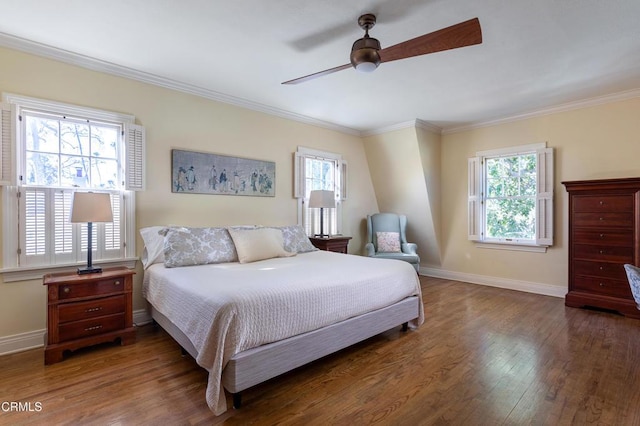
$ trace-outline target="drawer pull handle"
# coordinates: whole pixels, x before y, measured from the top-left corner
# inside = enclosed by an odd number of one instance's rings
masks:
[[[605,202],[601,201],[599,203],[601,206],[605,204],[603,203]]]
[[[600,238],[604,238],[604,234],[600,234]]]
[[[604,252],[604,250],[599,250],[599,254],[603,254]]]
[[[604,220],[603,217],[600,217],[599,220],[602,221]]]
[[[92,331],[97,330],[102,328],[102,325],[96,325],[98,326],[94,326],[83,329],[86,331]]]
[[[63,291],[66,295],[67,294],[70,292],[70,288],[68,287],[63,287]]]
[[[605,285],[605,284],[601,282],[600,284],[599,282],[600,287],[604,287]]]
[[[102,310],[102,307],[95,307],[93,308],[89,308],[84,311],[87,313],[94,312]]]
[[[603,266],[600,266],[599,269],[602,270],[604,269]]]
[[[120,281],[118,280],[114,282],[114,285],[118,286],[119,284],[120,286]]]

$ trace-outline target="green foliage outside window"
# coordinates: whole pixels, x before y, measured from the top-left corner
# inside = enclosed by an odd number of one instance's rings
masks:
[[[505,239],[520,239],[531,240],[535,239],[536,176],[536,154],[530,154],[491,158],[485,158],[486,185],[485,210],[486,222],[485,226],[487,238]]]

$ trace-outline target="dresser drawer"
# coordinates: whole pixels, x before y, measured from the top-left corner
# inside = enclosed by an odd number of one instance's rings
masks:
[[[120,292],[124,290],[124,277],[118,277],[84,283],[62,284],[59,287],[59,299],[62,300],[81,297],[94,296]]]
[[[627,195],[582,195],[572,197],[573,203],[573,212],[605,212],[609,211],[624,212],[632,212],[634,206],[632,193]]]
[[[627,247],[612,246],[598,245],[575,244],[573,246],[573,255],[574,259],[588,260],[605,261],[624,263],[633,263],[633,247]]]
[[[588,228],[573,228],[573,242],[580,244],[595,244],[616,246],[629,247],[633,247],[633,234],[628,230],[604,229],[600,230]]]
[[[623,266],[623,263],[614,263],[591,261],[574,260],[573,263],[573,270],[575,275],[586,275],[609,278],[622,280],[626,280],[626,273]]]
[[[632,298],[632,296],[628,282],[625,280],[618,280],[609,278],[587,277],[589,276],[576,275],[573,285],[573,290],[582,291],[623,298]]]
[[[107,315],[125,312],[125,295],[120,295],[92,300],[84,302],[67,303],[59,306],[59,322],[61,323],[86,319]]]
[[[573,225],[575,227],[595,227],[599,228],[616,227],[633,229],[633,212],[583,212],[574,214]]]
[[[101,334],[112,331],[123,329],[125,326],[125,314],[122,313],[99,317],[91,319],[60,324],[59,329],[59,338],[61,342],[64,341],[86,337]]]

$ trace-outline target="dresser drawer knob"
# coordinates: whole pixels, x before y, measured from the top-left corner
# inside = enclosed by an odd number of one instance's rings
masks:
[[[599,269],[602,270],[604,269],[603,266],[600,266]]]
[[[604,238],[604,234],[600,234],[600,238]]]
[[[66,286],[64,288],[63,286],[63,291],[66,295],[67,294],[70,292],[70,288]]]
[[[86,331],[92,331],[97,330],[102,328],[102,325],[96,325],[98,326],[94,326],[83,329]]]
[[[599,250],[599,254],[603,254],[604,252],[604,250]]]
[[[95,307],[93,308],[89,308],[84,311],[87,313],[94,312],[102,310],[102,307]]]
[[[604,287],[605,285],[605,284],[601,282],[600,284],[599,282],[600,287]]]
[[[602,221],[605,219],[602,217],[600,217],[599,220]]]
[[[605,202],[601,201],[598,203],[602,206],[605,204],[603,203]]]
[[[122,283],[118,280],[114,282],[114,285],[118,286],[119,285]]]

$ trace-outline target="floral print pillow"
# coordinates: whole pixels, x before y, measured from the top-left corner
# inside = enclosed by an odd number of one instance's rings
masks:
[[[635,301],[637,305],[638,309],[640,309],[640,268],[630,264],[625,264],[624,267],[626,271],[631,290]]]
[[[238,256],[232,239],[226,228],[201,228],[175,227],[166,229],[164,241],[164,263],[167,268],[217,263],[238,262]]]
[[[284,249],[289,252],[296,253],[304,253],[319,250],[312,245],[302,226],[300,225],[292,225],[290,226],[275,227],[282,231],[284,243]]]
[[[399,233],[397,232],[376,232],[377,244],[377,252],[386,252],[390,253],[401,252]]]

